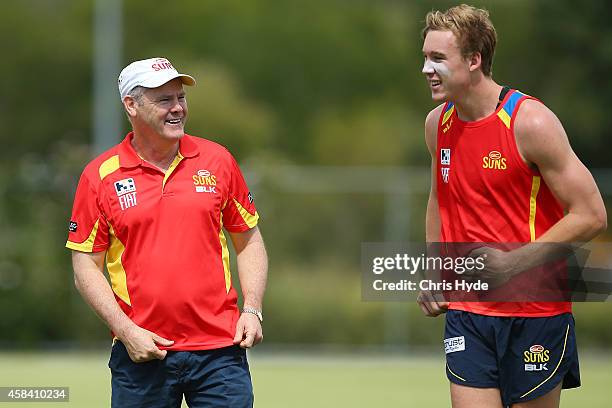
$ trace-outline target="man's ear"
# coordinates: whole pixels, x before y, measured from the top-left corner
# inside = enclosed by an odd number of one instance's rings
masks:
[[[482,62],[482,57],[480,53],[478,52],[474,52],[469,58],[468,56],[469,68],[470,72],[474,72],[479,69],[481,68]]]
[[[128,95],[126,95],[123,99],[123,104],[127,113],[129,117],[135,117],[137,112],[136,107],[138,103],[132,96]]]

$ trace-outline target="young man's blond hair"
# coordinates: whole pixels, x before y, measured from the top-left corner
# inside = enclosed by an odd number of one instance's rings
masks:
[[[422,32],[422,36],[424,40],[429,31],[451,31],[457,38],[459,47],[464,58],[466,58],[477,52],[481,54],[482,62],[482,71],[486,76],[490,77],[492,73],[492,65],[497,39],[496,31],[489,17],[489,12],[484,9],[479,9],[465,4],[461,4],[444,11],[431,11],[426,16],[425,23],[425,27]]]

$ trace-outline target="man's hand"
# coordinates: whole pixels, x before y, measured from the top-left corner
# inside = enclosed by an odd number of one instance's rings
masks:
[[[425,315],[429,317],[435,317],[446,312],[448,308],[449,302],[447,302],[442,299],[440,294],[436,295],[433,294],[429,291],[421,291],[417,298],[417,303]]]
[[[119,340],[125,345],[130,358],[133,362],[138,363],[149,361],[156,359],[163,360],[167,354],[167,350],[160,350],[157,345],[169,347],[174,343],[174,341],[166,339],[152,332],[135,325],[129,327],[122,336],[118,336]]]
[[[246,349],[250,348],[260,343],[263,339],[263,333],[261,323],[256,315],[249,313],[242,313],[237,323],[236,332],[233,343],[240,346],[241,348]]]
[[[475,249],[468,256],[475,259],[480,257],[484,262],[484,269],[480,270],[475,268],[466,272],[464,276],[482,279],[486,281],[494,288],[502,285],[515,275],[515,271],[521,268],[514,256],[512,251],[508,252],[486,246]]]

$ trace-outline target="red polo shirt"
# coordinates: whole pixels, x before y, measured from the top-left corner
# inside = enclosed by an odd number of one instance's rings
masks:
[[[107,267],[116,300],[124,312],[138,325],[175,342],[168,350],[201,350],[231,346],[238,317],[237,295],[231,283],[228,249],[222,227],[231,232],[245,232],[257,224],[258,214],[241,172],[235,160],[225,148],[211,141],[187,135],[180,140],[179,153],[166,173],[140,158],[131,145],[132,132],[123,141],[88,164],[82,174],[77,188],[66,247],[81,252],[106,252]]]

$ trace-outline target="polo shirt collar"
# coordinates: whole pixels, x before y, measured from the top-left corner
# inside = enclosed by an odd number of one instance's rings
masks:
[[[120,166],[125,168],[136,167],[143,163],[143,159],[138,156],[131,143],[134,135],[133,132],[129,132],[124,139],[118,146],[118,150]],[[198,155],[197,144],[192,140],[192,136],[185,134],[179,141],[179,154],[185,158],[189,158]]]

